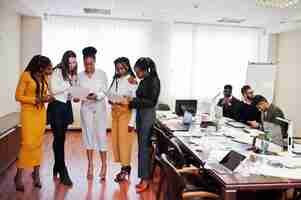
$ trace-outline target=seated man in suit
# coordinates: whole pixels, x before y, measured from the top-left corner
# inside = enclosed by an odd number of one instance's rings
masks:
[[[237,120],[239,120],[239,116],[241,103],[240,100],[239,100],[233,96],[232,95],[232,86],[230,85],[226,85],[225,84],[223,94],[224,92],[224,98],[220,99],[218,103],[218,106],[221,106],[223,109],[223,116],[229,118]]]
[[[262,112],[263,123],[261,125],[262,130],[263,129],[268,127],[266,126],[271,126],[268,124],[272,124],[275,126],[273,127],[278,126],[280,131],[276,132],[274,128],[273,129],[272,140],[276,143],[280,144],[283,143],[283,139],[288,137],[287,136],[287,130],[288,128],[286,124],[281,121],[279,121],[276,117],[285,118],[283,111],[280,108],[273,104],[268,102],[266,98],[260,95],[256,95],[253,100],[253,104]]]
[[[248,125],[253,128],[258,128],[261,123],[261,112],[257,109],[255,105],[252,104],[254,97],[254,92],[251,87],[252,86],[246,85],[241,88],[241,93],[243,97],[243,101],[241,105],[240,113],[240,117],[239,121],[240,121]]]

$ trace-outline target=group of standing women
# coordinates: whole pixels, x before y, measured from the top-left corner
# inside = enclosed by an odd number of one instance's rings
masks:
[[[97,50],[93,47],[85,47],[83,51],[84,71],[77,74],[77,55],[72,51],[65,52],[60,63],[53,70],[50,59],[41,55],[34,56],[22,74],[16,90],[16,100],[21,103],[21,147],[17,162],[17,173],[15,177],[16,190],[24,192],[24,185],[22,179],[22,173],[24,169],[30,168],[34,169],[32,174],[34,186],[38,188],[43,187],[40,180],[39,169],[42,159],[43,135],[45,131],[46,123],[50,124],[53,134],[53,148],[54,156],[53,177],[59,177],[61,183],[67,186],[73,186],[65,161],[65,142],[68,125],[73,124],[72,102],[81,104],[80,113],[83,145],[86,149],[88,162],[87,178],[92,179],[94,175],[93,151],[99,152],[101,160],[100,180],[105,181],[107,169],[107,136],[106,132],[108,123],[107,114],[107,101],[112,106],[112,141],[114,160],[121,164],[121,169],[114,179],[117,182],[128,180],[131,172],[131,157],[135,128],[138,135],[138,174],[141,179],[140,183],[136,185],[137,192],[142,192],[148,188],[151,176],[151,129],[155,116],[155,108],[160,92],[160,81],[158,77],[155,64],[152,59],[145,57],[138,59],[134,66],[135,74],[131,68],[129,59],[122,57],[118,58],[114,61],[115,73],[110,86],[105,72],[95,67]],[[73,97],[69,89],[73,86],[79,86],[89,90],[89,95],[83,99]],[[47,113],[45,106],[48,102]],[[139,85],[136,76],[140,80]]]

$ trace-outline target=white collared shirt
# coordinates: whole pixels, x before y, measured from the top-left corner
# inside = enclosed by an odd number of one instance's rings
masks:
[[[116,82],[115,80],[114,82],[110,88],[108,94],[114,96],[119,96],[136,97],[136,91],[138,87],[138,84],[133,84],[129,82],[130,75],[127,75],[120,78],[117,78]],[[129,124],[129,126],[135,127],[136,111],[134,108],[132,111],[132,115]]]
[[[122,96],[135,97],[136,95],[137,84],[131,84],[129,81],[130,75],[127,75],[120,78],[116,78],[118,79],[113,83],[112,87],[110,87],[109,94],[111,95]]]
[[[50,87],[49,86],[51,94],[56,98],[56,100],[66,103],[68,99],[68,92],[67,90],[71,87],[71,83],[67,80],[64,80],[62,73],[62,71],[60,68],[56,68],[53,72],[50,79],[49,83]]]
[[[104,99],[106,96],[108,85],[107,76],[105,72],[99,69],[95,69],[95,71],[90,78],[88,76],[85,71],[79,73],[79,86],[87,89],[91,92],[89,93],[95,93],[97,96],[97,100],[100,101],[104,100]],[[92,103],[95,101],[85,100],[84,103],[88,103],[88,104],[92,102]]]

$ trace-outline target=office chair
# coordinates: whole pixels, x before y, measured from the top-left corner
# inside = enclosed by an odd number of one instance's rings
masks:
[[[158,104],[156,110],[161,111],[170,111],[171,110],[169,105],[161,102],[159,103]]]
[[[163,199],[166,200],[176,200],[203,199],[211,200],[215,199],[219,199],[219,195],[210,191],[207,190],[207,188],[201,185],[195,185],[190,182],[182,175],[182,172],[179,172],[175,167],[169,160],[167,155],[166,154],[162,154],[159,161],[162,168],[163,173],[161,179],[163,179],[163,182],[160,188],[164,190],[161,192],[159,197],[158,200],[163,194]]]
[[[186,149],[181,147],[183,146],[182,145],[177,138],[170,134],[157,127],[153,127],[154,135],[156,135],[156,139],[155,152],[156,156],[159,157],[164,153],[164,154],[168,155],[171,161],[176,167],[176,168],[180,170],[192,171],[196,169],[198,174],[199,169],[198,167],[200,166],[203,168],[204,164],[195,158],[189,152],[185,151]]]

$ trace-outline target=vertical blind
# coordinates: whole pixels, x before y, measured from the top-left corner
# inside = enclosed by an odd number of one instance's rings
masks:
[[[156,30],[152,23],[147,21],[139,21],[75,17],[50,16],[43,22],[43,54],[48,55],[55,64],[60,61],[61,57],[66,50],[73,50],[78,54],[79,67],[80,71],[83,70],[82,57],[81,50],[85,47],[90,45],[94,46],[98,49],[97,62],[97,67],[102,69],[107,72],[109,78],[113,76],[114,71],[113,60],[121,56],[129,57],[133,66],[138,57],[144,56],[152,57],[154,49],[158,50],[158,46],[153,47],[154,38],[161,34],[166,36],[167,33],[171,39],[171,43],[170,48],[165,48],[162,42],[162,49],[169,52],[162,53],[162,56],[170,56],[163,59],[169,61],[166,66],[157,66],[159,69],[164,67],[169,70],[162,70],[165,74],[160,74],[160,78],[165,80],[163,84],[168,84],[168,87],[163,87],[171,100],[178,98],[210,98],[222,90],[224,84],[232,84],[234,87],[234,94],[239,97],[240,88],[245,82],[248,61],[258,62],[260,32],[255,29],[211,26],[194,24],[183,24],[175,23],[169,26],[170,30],[160,28]]]

